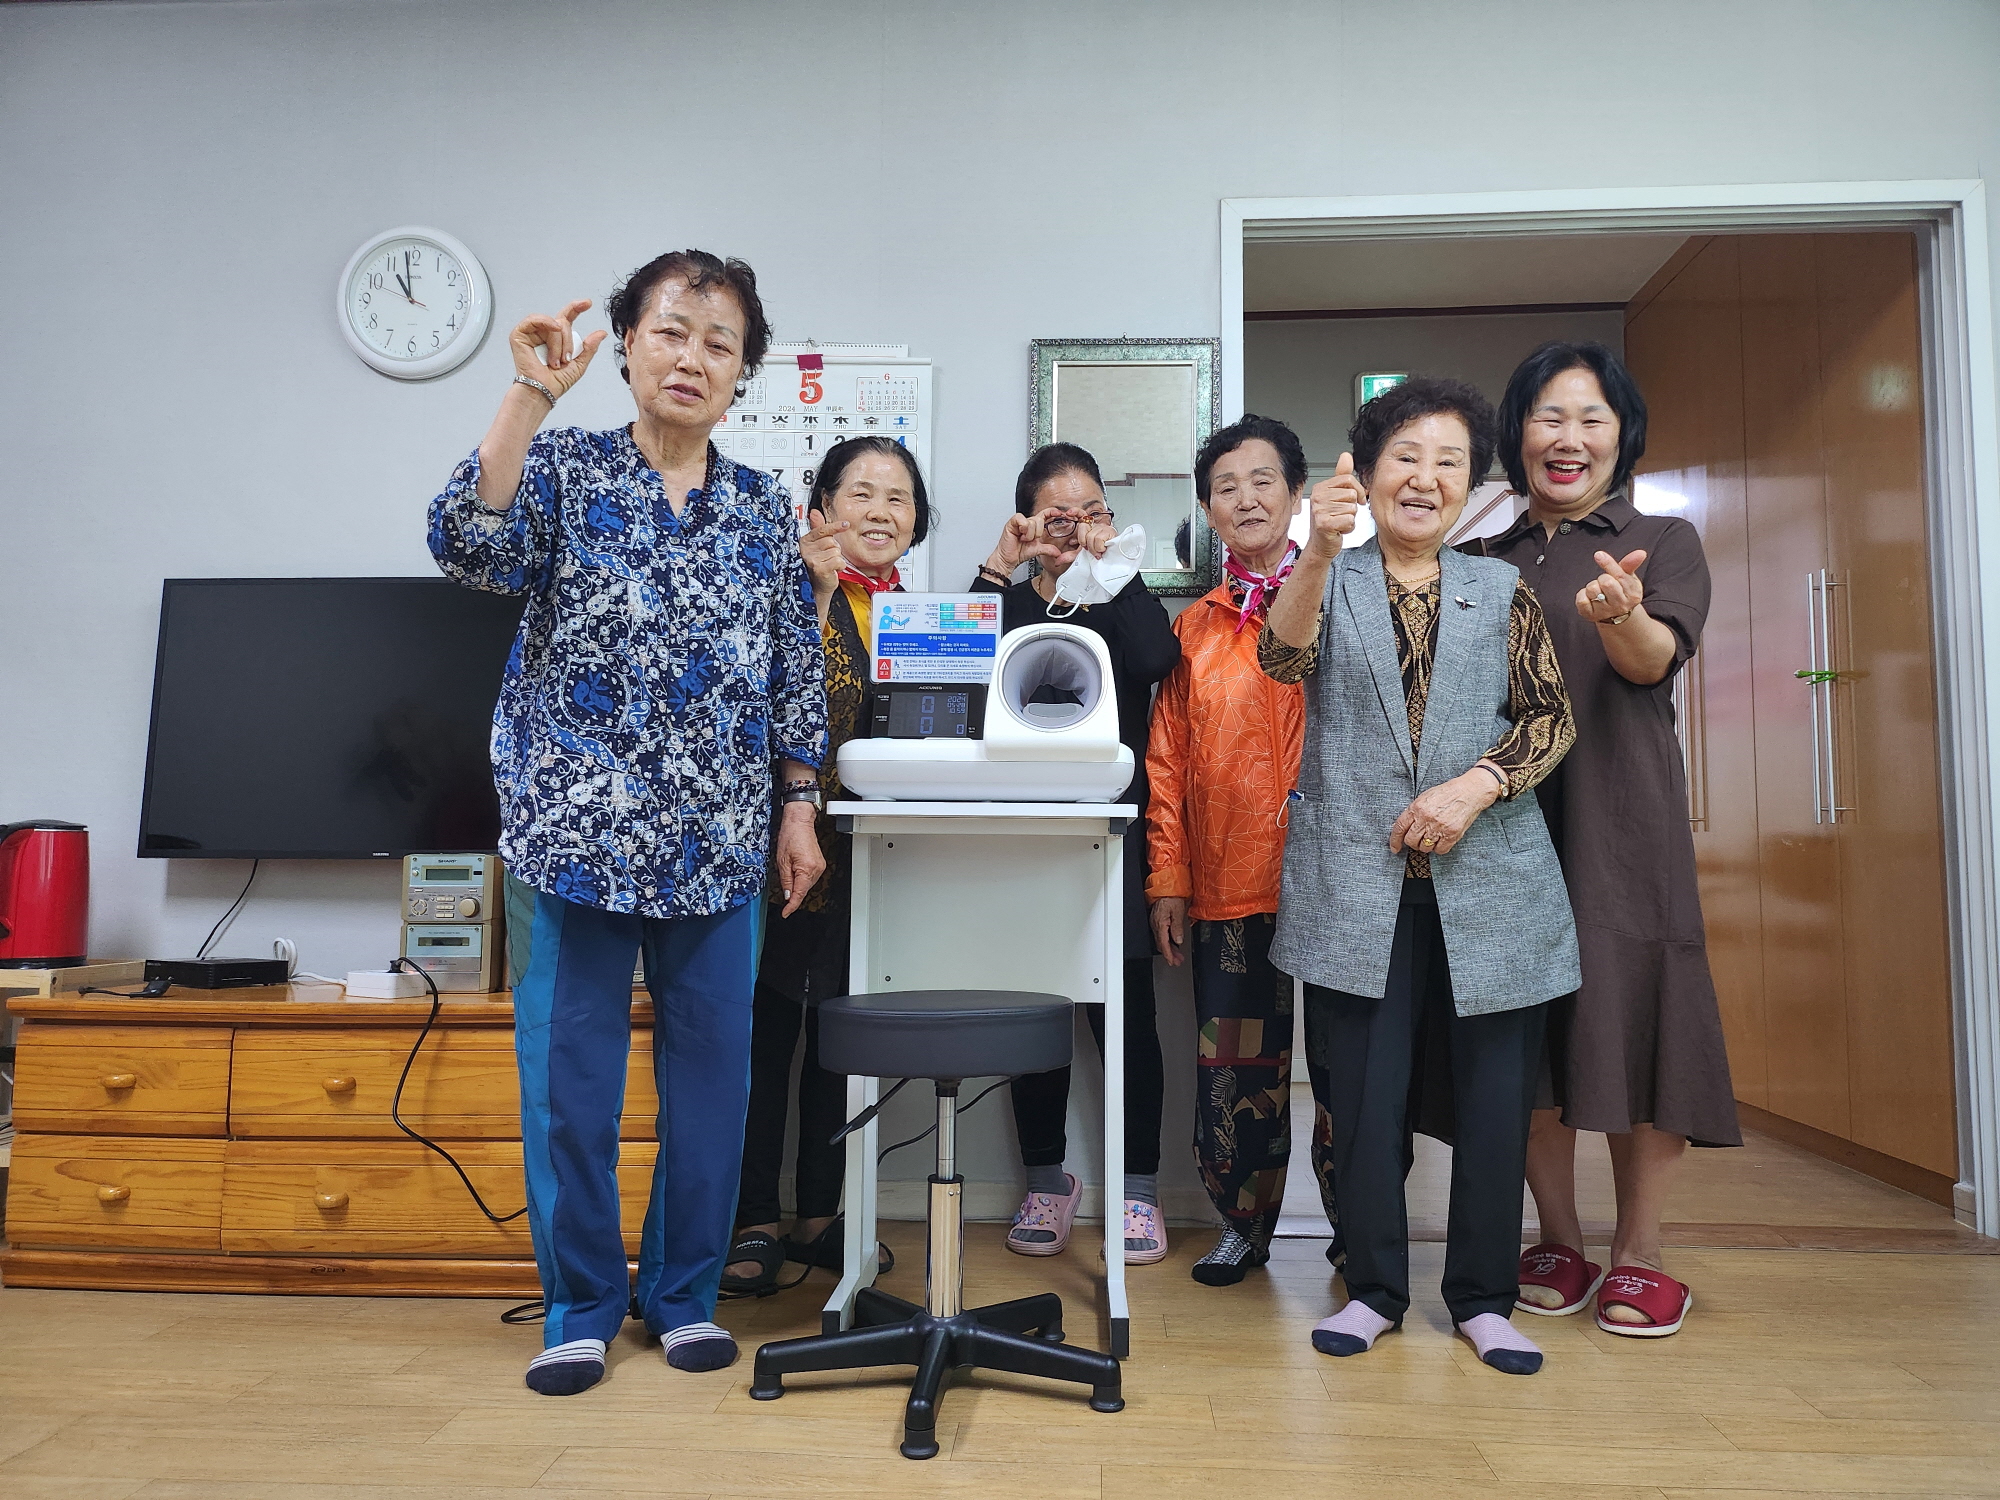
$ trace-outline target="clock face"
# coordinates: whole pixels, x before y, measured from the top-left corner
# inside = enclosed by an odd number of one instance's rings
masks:
[[[339,295],[344,334],[356,353],[377,370],[403,378],[420,378],[445,372],[472,356],[490,318],[490,296],[483,269],[463,245],[434,231],[400,230],[376,237],[359,249],[347,265]]]

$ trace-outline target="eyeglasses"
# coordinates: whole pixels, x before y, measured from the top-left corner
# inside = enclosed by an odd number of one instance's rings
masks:
[[[1066,541],[1074,538],[1079,524],[1098,525],[1115,520],[1115,513],[1107,508],[1081,512],[1054,510],[1044,513],[1043,534],[1054,541]]]

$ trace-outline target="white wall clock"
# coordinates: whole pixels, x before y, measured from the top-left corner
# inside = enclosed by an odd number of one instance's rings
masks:
[[[473,356],[493,314],[490,283],[482,265],[461,241],[439,230],[406,226],[375,235],[354,252],[343,271],[336,292],[339,323],[348,344],[361,359],[379,372],[401,379],[423,379],[447,373]]]

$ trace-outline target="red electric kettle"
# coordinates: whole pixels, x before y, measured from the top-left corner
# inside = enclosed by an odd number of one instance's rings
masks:
[[[0,826],[0,968],[51,968],[84,963],[86,954],[89,873],[88,838],[85,826],[49,819],[35,819]]]

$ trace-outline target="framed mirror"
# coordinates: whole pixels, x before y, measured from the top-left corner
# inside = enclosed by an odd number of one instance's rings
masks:
[[[1192,469],[1195,452],[1220,423],[1219,339],[1035,340],[1031,342],[1030,450],[1055,441],[1074,443],[1094,455],[1103,476],[1106,500],[1120,529],[1136,521],[1144,527],[1148,546],[1142,573],[1150,589],[1161,595],[1199,596],[1215,586],[1220,577],[1219,550],[1196,499]]]

